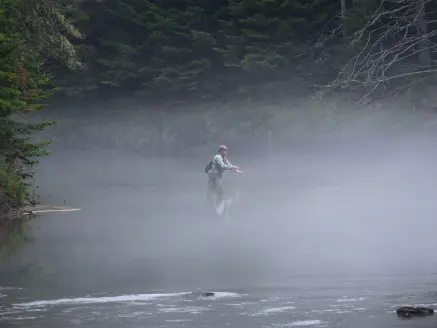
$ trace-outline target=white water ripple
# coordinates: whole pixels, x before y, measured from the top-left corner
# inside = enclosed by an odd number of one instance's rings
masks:
[[[317,326],[325,324],[325,322],[323,322],[320,320],[304,320],[302,321],[295,321],[290,323],[284,324],[277,324],[273,325],[273,327],[278,328],[292,327],[305,326]]]
[[[145,302],[157,299],[185,296],[194,296],[197,294],[190,292],[183,292],[179,293],[150,294],[132,294],[112,296],[94,297],[89,297],[67,298],[51,300],[41,300],[29,302],[12,304],[14,308],[19,308],[41,307],[64,305],[75,305],[79,304],[83,305],[90,304],[117,303],[130,302],[132,303]],[[200,297],[201,299],[212,300],[226,298],[234,298],[239,296],[239,294],[228,292],[214,292],[214,295],[210,297]]]
[[[354,302],[363,301],[366,299],[363,297],[359,297],[357,298],[343,298],[335,300],[335,302],[340,302],[338,303],[347,302]]]
[[[119,303],[124,302],[147,301],[155,299],[174,297],[192,294],[190,293],[168,293],[166,294],[136,294],[124,295],[101,297],[87,297],[71,298],[67,298],[52,300],[43,300],[24,303],[19,303],[13,304],[13,307],[21,308],[36,307],[40,307],[62,305],[90,304],[103,303]]]

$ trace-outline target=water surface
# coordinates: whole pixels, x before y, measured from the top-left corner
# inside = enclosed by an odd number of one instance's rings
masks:
[[[148,160],[138,155],[128,156],[113,152],[94,154],[90,152],[73,153],[63,152],[43,160],[38,177],[44,184],[42,196],[46,202],[82,208],[80,212],[47,214],[31,223],[32,241],[13,259],[2,264],[0,272],[0,318],[2,327],[71,327],[80,324],[94,327],[317,327],[435,327],[435,317],[421,318],[413,321],[398,319],[393,311],[398,305],[423,304],[437,308],[437,265],[435,229],[434,188],[432,184],[418,184],[419,177],[405,171],[401,172],[409,184],[399,182],[395,175],[385,174],[385,182],[378,181],[383,172],[364,170],[358,166],[346,171],[328,161],[302,165],[295,161],[293,171],[266,174],[262,166],[244,159],[237,159],[247,166],[245,176],[226,176],[229,189],[240,187],[241,195],[229,222],[218,222],[205,204],[205,179],[202,160]],[[211,298],[201,297],[199,291],[213,291],[217,294]]]

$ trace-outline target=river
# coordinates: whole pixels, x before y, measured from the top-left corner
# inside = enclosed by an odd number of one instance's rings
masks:
[[[435,186],[425,182],[431,171],[411,170],[409,165],[397,170],[379,158],[379,171],[370,162],[364,167],[360,159],[346,167],[338,161],[296,160],[287,166],[277,164],[278,170],[263,171],[261,165],[243,158],[235,160],[243,166],[245,174],[239,176],[228,174],[226,178],[230,189],[239,188],[241,195],[228,221],[217,221],[205,203],[204,160],[148,160],[136,154],[77,152],[58,152],[41,162],[38,174],[43,202],[82,208],[79,212],[47,214],[29,223],[32,239],[11,259],[0,264],[0,325],[5,328],[16,327],[66,328],[81,324],[90,327],[261,327],[265,328],[294,327],[435,327],[435,316],[408,320],[396,318],[395,307],[417,303],[437,308],[437,274]],[[214,297],[203,297],[199,291],[214,291]]]

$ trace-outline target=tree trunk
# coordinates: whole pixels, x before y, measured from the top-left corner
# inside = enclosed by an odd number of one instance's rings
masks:
[[[340,0],[341,4],[341,15],[343,23],[342,22],[343,28],[343,37],[347,37],[348,33],[347,34],[347,29],[345,23],[345,21],[347,13],[347,0]]]
[[[418,62],[422,69],[426,68],[431,66],[431,57],[428,38],[427,33],[428,33],[426,17],[425,1],[423,0],[417,2],[416,8],[417,12],[417,19],[416,24],[417,34],[420,39],[418,43]]]

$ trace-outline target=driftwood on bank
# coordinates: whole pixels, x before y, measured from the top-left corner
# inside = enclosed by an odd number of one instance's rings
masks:
[[[35,205],[28,205],[23,208],[23,214],[25,215],[29,215],[41,213],[60,212],[66,212],[77,211],[81,209],[66,206],[46,205],[41,204],[37,204]]]
[[[38,204],[34,204],[28,203],[22,207],[16,207],[11,205],[7,202],[3,202],[5,203],[0,203],[0,220],[13,220],[22,219],[30,216],[35,215],[42,213],[61,212],[66,212],[77,211],[81,209],[66,206],[62,206]]]

